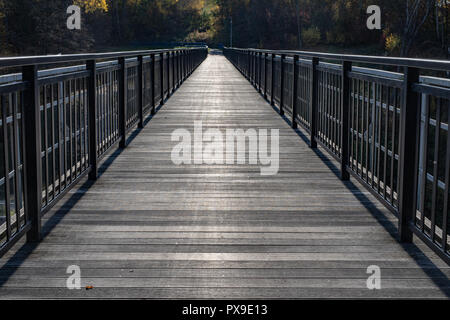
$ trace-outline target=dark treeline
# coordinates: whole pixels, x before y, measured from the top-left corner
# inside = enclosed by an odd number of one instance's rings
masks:
[[[317,50],[410,56],[447,57],[450,40],[450,0],[0,0],[0,51],[1,55],[62,53],[123,48],[149,47],[153,44],[175,41],[205,42],[211,46],[230,45],[231,19],[233,23],[233,46],[259,48]],[[66,29],[67,7],[74,3],[82,7],[82,29],[74,31]],[[366,10],[369,5],[380,5],[382,16],[382,30],[369,30],[366,26],[367,15]]]
[[[52,0],[0,0],[0,49],[3,54],[40,54],[78,52],[121,47],[139,44],[146,44],[158,42],[179,41],[186,40],[193,31],[201,29],[203,1],[199,0]],[[66,23],[69,16],[66,11],[71,4],[77,4],[83,8],[81,30],[67,30]]]
[[[270,48],[302,49],[326,48],[341,51],[354,51],[355,47],[360,47],[366,50],[395,55],[447,56],[450,37],[450,1],[446,0],[261,0],[218,0],[219,6],[217,30],[225,43],[229,43],[226,34],[230,32],[230,17],[233,17],[233,44],[238,47],[247,46]],[[368,15],[366,11],[370,5],[380,5],[382,16],[382,30],[369,30],[366,26]]]

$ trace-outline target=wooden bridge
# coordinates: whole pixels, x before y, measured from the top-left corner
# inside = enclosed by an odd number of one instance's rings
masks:
[[[186,299],[243,298],[247,299],[312,298],[446,298],[450,296],[450,270],[442,255],[416,236],[411,243],[398,241],[398,219],[380,199],[364,185],[366,175],[361,179],[341,180],[341,163],[319,141],[319,147],[311,148],[308,130],[292,128],[292,118],[287,111],[281,118],[278,101],[272,106],[262,96],[270,96],[267,77],[271,53],[246,53],[246,69],[230,51],[226,55],[252,80],[251,70],[266,74],[254,83],[263,95],[259,93],[222,53],[213,51],[195,71],[203,56],[190,64],[193,74],[186,66],[185,52],[162,53],[162,61],[153,53],[135,62],[119,61],[119,66],[97,66],[91,62],[90,75],[84,70],[73,70],[69,75],[52,76],[53,82],[40,83],[42,92],[35,91],[35,98],[44,95],[45,106],[38,111],[51,119],[59,113],[41,111],[60,106],[61,99],[75,108],[74,118],[79,111],[80,125],[69,129],[71,139],[65,140],[65,129],[41,139],[31,139],[25,145],[45,144],[43,157],[37,157],[48,168],[42,172],[43,196],[39,201],[39,214],[43,214],[40,226],[32,226],[36,221],[21,215],[7,214],[5,246],[0,262],[0,298],[121,298]],[[204,129],[280,129],[279,174],[262,177],[259,166],[250,164],[218,165],[175,165],[170,156],[174,146],[171,136],[176,129],[193,130],[195,121],[202,121]],[[128,73],[137,77],[137,96],[128,86],[128,97],[122,101],[120,87],[116,97],[113,88],[128,76],[120,71],[120,64],[131,68]],[[68,266],[80,266],[82,290],[68,290]],[[367,284],[369,265],[381,268],[381,290],[369,290]],[[8,206],[20,206],[19,174],[12,174],[12,198],[7,197]],[[128,126],[115,124],[115,104],[119,119],[127,112],[120,110],[123,104],[136,107]],[[5,85],[2,89],[3,125],[10,113],[5,114],[6,105],[19,105],[14,93],[6,93]],[[69,167],[58,145],[59,141],[78,142],[81,148],[70,148]],[[88,125],[90,116],[97,117],[97,134],[89,141],[89,132],[83,131],[83,118]],[[18,92],[21,81],[42,81],[29,67],[13,89]],[[21,170],[20,155],[5,172]],[[159,92],[170,97],[161,107],[155,101]],[[90,114],[83,101],[95,104],[100,113]],[[27,153],[25,164],[36,168],[36,158]],[[99,98],[90,101],[89,86],[94,86]],[[264,64],[249,66],[257,56],[264,57]],[[21,111],[12,111],[14,128]],[[44,133],[56,122],[45,120]],[[93,72],[97,82],[85,81]],[[28,231],[28,243],[19,236]],[[25,94],[24,101],[32,101],[34,96]],[[147,79],[144,72],[147,66],[152,69]],[[91,172],[91,180],[84,177],[83,172]],[[367,75],[366,82],[374,79],[375,75]],[[91,141],[98,147],[89,150]],[[27,210],[33,210],[33,204],[28,203]],[[163,73],[166,67],[172,76]],[[168,86],[159,85],[168,79]],[[159,74],[162,82],[155,84]],[[16,222],[24,220],[19,229]],[[116,142],[123,148],[113,148]],[[171,88],[178,89],[171,95]]]

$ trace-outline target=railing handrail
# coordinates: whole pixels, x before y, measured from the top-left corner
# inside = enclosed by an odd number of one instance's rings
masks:
[[[224,48],[227,49],[242,51],[250,51],[254,52],[272,54],[292,56],[297,56],[342,61],[347,61],[372,64],[408,67],[412,67],[422,69],[428,69],[444,71],[450,71],[450,60],[425,59],[415,58],[393,57],[370,56],[362,55],[337,54],[317,52],[286,50],[273,50],[249,48]]]
[[[89,60],[112,59],[142,56],[172,52],[177,51],[183,51],[204,50],[205,48],[198,47],[200,48],[184,48],[166,49],[150,50],[128,51],[117,52],[99,53],[68,54],[66,55],[49,55],[27,56],[5,57],[0,58],[0,68],[11,67],[19,67],[29,65],[56,64]]]

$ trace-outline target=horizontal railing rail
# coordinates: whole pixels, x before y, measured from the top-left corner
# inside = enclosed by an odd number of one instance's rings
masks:
[[[341,180],[347,180],[352,176],[360,182],[399,218],[399,241],[411,242],[414,233],[449,264],[450,262],[450,221],[449,217],[450,153],[450,140],[448,127],[450,114],[450,79],[426,76],[433,71],[450,71],[450,61],[332,54],[296,51],[279,51],[254,49],[224,48],[224,54],[270,103],[279,109],[281,115],[288,114],[294,129],[299,125],[310,134],[310,147],[315,148],[319,144],[340,163]],[[404,74],[359,66],[354,64],[402,67]]]
[[[260,55],[264,54],[265,55],[292,56],[290,57],[296,56],[310,59],[314,58],[326,60],[345,61],[351,61],[354,63],[375,64],[387,66],[414,67],[422,69],[438,70],[443,71],[450,71],[450,60],[423,59],[411,58],[389,57],[341,54],[337,54],[317,52],[302,51],[282,50],[249,49],[235,48],[224,48],[224,51],[228,50],[232,50],[243,53],[250,51],[251,52]]]
[[[39,241],[41,237],[41,218],[81,179],[87,175],[92,180],[98,179],[98,162],[115,146],[126,147],[127,136],[134,128],[143,128],[147,116],[154,114],[158,105],[162,105],[207,56],[207,48],[187,48],[182,49],[90,54],[0,58],[0,68],[22,68],[22,73],[0,76],[0,258],[26,233],[28,241]],[[57,65],[63,63],[78,63],[76,66],[39,70],[44,65]]]

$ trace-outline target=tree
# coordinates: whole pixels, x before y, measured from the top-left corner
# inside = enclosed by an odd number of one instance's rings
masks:
[[[401,56],[407,56],[417,36],[420,29],[424,25],[428,18],[434,5],[436,0],[405,0],[405,8],[406,12],[405,19],[402,36],[401,48],[400,52]]]

